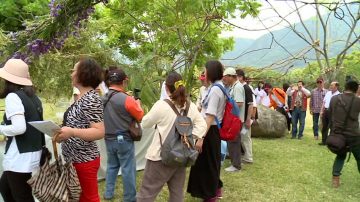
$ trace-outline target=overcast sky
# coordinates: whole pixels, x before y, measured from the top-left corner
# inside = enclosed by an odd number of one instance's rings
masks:
[[[249,29],[263,29],[264,25],[257,19],[260,18],[267,27],[271,27],[281,21],[277,14],[273,11],[268,3],[264,0],[258,0],[263,5],[260,9],[261,11],[257,18],[247,17],[244,19],[239,18],[233,19],[229,19],[230,22],[236,25]],[[298,15],[295,13],[289,15],[295,8],[294,1],[284,1],[268,0],[282,16],[290,15],[285,18],[292,23],[296,23],[300,21]],[[246,38],[255,39],[269,32],[267,31],[248,31],[237,28],[234,28],[233,31],[226,31],[221,34],[222,37],[227,37]],[[302,18],[305,20],[315,16],[316,15],[316,11],[313,6],[308,4],[301,8],[300,11]],[[278,25],[270,29],[275,30],[281,29],[288,26],[286,22],[283,22]],[[304,5],[303,3],[297,3],[297,6],[300,7]],[[301,0],[307,2],[314,2],[314,0]]]

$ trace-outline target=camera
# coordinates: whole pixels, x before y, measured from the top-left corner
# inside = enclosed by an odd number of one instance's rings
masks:
[[[138,88],[134,88],[133,92],[134,98],[135,99],[137,100],[140,99],[140,94],[141,90]]]

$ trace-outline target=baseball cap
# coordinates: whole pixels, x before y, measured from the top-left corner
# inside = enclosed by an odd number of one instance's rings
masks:
[[[236,75],[236,70],[235,69],[230,67],[231,68],[226,68],[224,72],[223,71],[223,76],[229,75],[232,76],[236,76],[237,74]]]

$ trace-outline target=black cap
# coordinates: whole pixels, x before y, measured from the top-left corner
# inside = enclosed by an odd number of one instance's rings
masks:
[[[121,69],[113,69],[109,71],[107,77],[109,82],[114,83],[121,82],[127,79],[128,79],[128,78],[125,72]]]

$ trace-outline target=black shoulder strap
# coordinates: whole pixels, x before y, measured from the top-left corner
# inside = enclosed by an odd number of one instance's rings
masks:
[[[109,102],[113,95],[117,94],[118,93],[120,92],[112,89],[113,91],[109,96],[105,103],[103,104],[104,108],[104,110],[106,106],[108,102]]]

